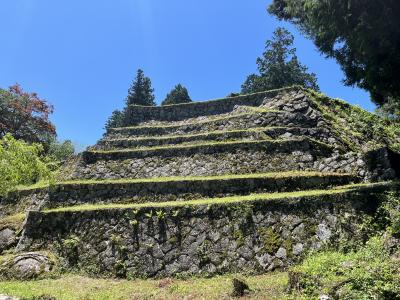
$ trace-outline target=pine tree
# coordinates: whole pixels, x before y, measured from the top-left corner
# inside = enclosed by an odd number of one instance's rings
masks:
[[[317,80],[315,74],[306,72],[308,71],[307,67],[300,63],[296,55],[296,48],[293,47],[294,37],[290,32],[283,28],[279,27],[274,31],[273,38],[266,42],[266,48],[263,56],[257,59],[259,75],[255,74],[249,75],[242,87],[242,93],[251,93],[297,85],[318,90]]]
[[[145,76],[143,70],[139,69],[137,73],[136,77],[128,91],[128,95],[126,101],[127,106],[131,105],[154,106],[156,105],[155,102],[154,90],[151,85],[151,79]]]
[[[190,97],[186,88],[180,84],[177,84],[171,92],[167,94],[166,99],[160,104],[163,105],[168,105],[193,102],[192,101]]]

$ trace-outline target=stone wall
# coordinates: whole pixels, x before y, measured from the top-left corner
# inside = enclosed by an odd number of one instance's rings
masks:
[[[228,153],[238,151],[247,151],[251,152],[258,151],[264,151],[272,154],[277,153],[290,153],[294,151],[304,152],[309,151],[314,155],[320,155],[332,153],[333,149],[328,145],[305,137],[300,138],[279,140],[242,141],[237,141],[218,143],[212,143],[189,145],[170,147],[148,148],[140,149],[122,149],[115,151],[87,151],[83,152],[82,157],[85,163],[89,164],[104,160],[142,159],[153,157],[165,158],[176,157],[189,157],[195,155],[212,155],[216,153]]]
[[[169,157],[157,156],[151,156],[143,158],[130,159],[100,160],[94,159],[94,163],[85,163],[88,161],[93,162],[92,157],[86,157],[76,169],[72,178],[81,179],[108,179],[131,178],[147,178],[177,176],[206,176],[232,174],[261,173],[303,170],[314,170],[314,163],[321,157],[328,156],[331,151],[329,148],[323,146],[319,148],[303,141],[289,143],[277,144],[264,147],[264,144],[252,144],[248,147],[245,145],[229,152],[215,151],[215,147],[210,149],[210,153],[198,153],[188,156],[181,156],[178,149],[174,149],[173,156]],[[108,154],[112,159],[112,154]]]
[[[130,148],[149,147],[176,145],[191,143],[195,144],[198,143],[236,141],[275,139],[301,138],[306,136],[326,143],[330,142],[330,132],[324,128],[285,127],[271,127],[269,128],[259,128],[244,130],[222,131],[215,131],[207,133],[201,133],[190,135],[161,136],[134,138],[136,137],[105,138],[99,141],[92,149],[99,150],[128,149]]]
[[[28,216],[23,235],[17,248],[19,251],[48,249],[58,252],[67,269],[79,268],[94,274],[110,275],[130,278],[193,275],[214,275],[229,272],[239,272],[258,273],[285,267],[300,259],[309,249],[318,249],[326,245],[334,246],[342,242],[351,242],[365,237],[360,230],[364,217],[373,214],[378,206],[380,193],[394,187],[387,185],[378,185],[344,193],[281,199],[234,204],[215,203],[211,205],[176,207],[149,207],[138,209],[117,209],[47,213],[31,211]]]
[[[289,88],[280,90],[264,92],[248,95],[244,95],[235,97],[203,102],[194,102],[186,104],[162,106],[140,106],[132,105],[128,107],[127,116],[125,123],[126,126],[139,124],[140,123],[151,120],[164,121],[176,121],[203,116],[209,116],[227,113],[233,110],[235,106],[259,106],[264,101],[266,97],[273,97],[283,90],[293,90],[299,88]]]
[[[121,138],[129,136],[160,136],[170,134],[175,135],[189,133],[193,134],[198,133],[206,133],[218,130],[236,130],[270,126],[287,126],[310,127],[317,127],[317,120],[297,113],[270,111],[265,111],[263,112],[256,112],[234,115],[227,117],[201,121],[171,125],[151,126],[147,126],[129,127],[112,129],[108,132],[107,137],[112,138]]]
[[[263,177],[233,178],[223,179],[219,178],[199,179],[184,179],[176,180],[128,182],[121,182],[69,183],[60,184],[39,190],[33,190],[28,193],[21,193],[17,192],[11,193],[9,197],[15,203],[30,203],[31,205],[24,210],[38,210],[86,204],[136,203],[190,200],[204,198],[223,197],[237,195],[248,195],[252,193],[281,192],[314,189],[322,189],[334,185],[343,185],[353,182],[358,182],[359,178],[349,175],[328,174],[317,174],[296,174],[279,177],[267,176]]]

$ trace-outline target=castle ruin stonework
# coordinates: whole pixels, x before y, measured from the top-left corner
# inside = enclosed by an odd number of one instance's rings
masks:
[[[398,188],[398,154],[391,148],[392,138],[379,131],[371,137],[360,134],[362,127],[351,106],[298,87],[210,101],[158,107],[130,106],[126,127],[112,129],[95,145],[84,152],[64,180],[46,187],[13,191],[1,201],[0,228],[0,251],[16,255],[52,253],[52,258],[62,270],[80,270],[96,275],[126,277],[149,277],[213,275],[231,272],[261,273],[288,266],[302,259],[307,252],[329,246],[335,247],[342,241],[362,239],[361,226],[365,217],[373,215],[383,193]]]

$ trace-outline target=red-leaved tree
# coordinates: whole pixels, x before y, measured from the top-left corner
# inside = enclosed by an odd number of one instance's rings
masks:
[[[28,93],[23,91],[19,84],[15,84],[8,89],[9,90],[0,89],[0,138],[8,133],[12,134],[15,138],[24,140],[28,142],[33,142],[46,143],[56,136],[56,131],[54,126],[49,119],[49,115],[53,113],[53,106],[49,104],[44,100],[39,98],[36,93]]]

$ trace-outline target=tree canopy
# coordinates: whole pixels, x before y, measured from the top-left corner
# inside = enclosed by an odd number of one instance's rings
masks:
[[[49,115],[53,112],[53,107],[45,101],[39,98],[37,94],[24,92],[22,88],[17,84],[10,87],[8,90],[0,89],[0,138],[4,136],[8,133],[13,135],[17,139],[22,139],[28,142],[34,142],[47,143],[56,136],[56,131],[54,126],[49,119]]]
[[[112,114],[106,122],[105,127],[104,127],[107,131],[112,128],[122,127],[124,125],[124,121],[125,115],[123,111],[115,110],[112,113]]]
[[[396,0],[326,0],[322,1],[310,0],[274,0],[268,10],[280,19],[292,22],[310,38],[314,41],[319,50],[328,57],[336,59],[345,73],[345,84],[351,86],[355,85],[369,91],[374,102],[379,105],[389,102],[391,98],[400,101],[400,82],[397,77],[400,66],[400,2]]]
[[[154,106],[155,102],[154,90],[152,87],[150,78],[146,77],[143,70],[139,69],[137,72],[136,77],[128,91],[128,95],[126,101],[126,105],[133,105]]]
[[[185,87],[180,84],[177,84],[171,92],[167,94],[166,99],[160,104],[163,105],[169,105],[174,104],[187,103],[192,102],[192,101],[188,93],[188,91]]]
[[[279,27],[274,31],[272,39],[266,42],[265,52],[257,60],[259,75],[255,74],[248,76],[245,82],[242,86],[242,93],[251,93],[274,89],[280,88],[288,86],[299,85],[316,90],[318,90],[317,80],[315,74],[306,72],[308,71],[307,67],[300,63],[296,55],[296,48],[293,47],[294,39],[293,35],[286,29]]]

